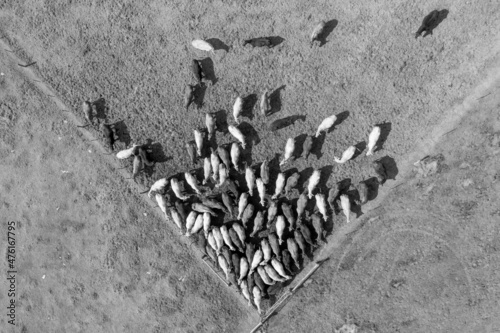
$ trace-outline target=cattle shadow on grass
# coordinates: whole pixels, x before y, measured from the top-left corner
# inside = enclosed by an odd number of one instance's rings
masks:
[[[305,121],[306,117],[306,115],[294,115],[292,116],[291,116],[276,120],[268,124],[268,129],[271,131],[276,131],[284,128],[294,124],[297,120],[302,119],[300,120]]]
[[[214,64],[211,58],[209,57],[199,60],[199,62],[201,66],[203,74],[203,79],[211,81],[212,86],[216,84],[218,80],[216,77],[214,68]]]
[[[153,142],[153,140],[151,139],[147,139],[145,144],[144,147],[149,154],[149,159],[157,163],[163,163],[168,161],[172,159],[172,157],[167,157],[165,154],[162,144],[158,142]]]
[[[351,205],[351,211],[356,214],[357,218],[361,216],[363,213],[361,207],[362,206],[358,204],[360,201],[360,197],[357,188],[356,188],[349,190],[346,194],[348,195]]]
[[[256,104],[258,99],[256,94],[250,94],[243,99],[243,104],[241,116],[246,117],[253,121],[254,118],[254,110],[253,110]]]
[[[298,159],[298,158],[302,157],[303,151],[303,146],[304,142],[307,137],[308,134],[307,133],[303,133],[296,137],[295,138],[295,142],[294,159]]]
[[[91,103],[95,112],[94,116],[98,121],[102,120],[106,120],[106,114],[109,110],[109,108],[107,105],[105,98],[101,95],[99,98]]]
[[[227,45],[219,39],[217,38],[212,38],[205,40],[214,47],[214,50],[223,50],[227,52],[230,50],[229,46]]]
[[[387,155],[383,157],[378,160],[383,164],[383,165],[385,169],[387,177],[387,179],[395,180],[399,172],[397,165],[394,159]]]
[[[387,139],[392,129],[392,123],[388,122],[384,122],[386,123],[377,124],[376,126],[380,127],[381,132],[380,135],[379,139],[377,140],[376,147],[374,151],[375,152],[376,152],[383,149],[383,146]]]
[[[269,185],[268,183],[266,187],[267,189],[267,193],[272,195],[274,193],[276,182],[277,176],[281,171],[281,167],[280,169],[279,162],[280,154],[276,153],[275,153],[273,157],[269,160],[268,164],[269,170]]]
[[[224,134],[224,135],[228,133],[228,132],[227,111],[222,109],[221,110],[211,113],[215,116],[216,122],[216,132],[220,132]]]
[[[285,41],[285,39],[279,36],[271,36],[267,37],[270,40],[271,46],[271,47],[275,47],[275,46],[279,45]]]
[[[241,131],[245,138],[246,148],[241,147],[241,156],[244,162],[249,165],[253,165],[252,152],[252,148],[256,145],[261,141],[257,131],[255,130],[253,126],[246,122],[242,122],[238,125],[238,129]]]
[[[332,173],[333,169],[333,165],[328,165],[319,169],[320,173],[320,180],[317,187],[319,191],[319,193],[324,194],[326,200],[327,198],[329,189],[327,185],[326,185]]]
[[[320,47],[326,44],[327,42],[327,40],[326,40],[334,29],[335,29],[338,24],[338,20],[334,19],[327,22],[326,23],[323,32],[318,38],[318,39],[320,42]]]
[[[440,11],[435,10],[431,11],[424,19],[425,20],[431,17],[436,11],[437,13],[437,19],[429,25],[425,31],[425,33],[422,37],[424,38],[429,35],[433,35],[433,30],[439,26],[447,17],[449,13],[448,9],[444,9]]]
[[[206,84],[202,82],[201,84],[196,84],[194,87],[194,97],[193,101],[195,105],[196,105],[198,109],[201,109],[203,105],[204,100],[207,87],[207,85]]]
[[[324,143],[325,142],[326,134],[327,133],[323,132],[317,137],[313,137],[313,142],[311,152],[311,154],[316,155],[317,159],[319,160],[323,155],[321,151]]]
[[[352,158],[350,159],[352,160],[356,159],[359,155],[361,155],[366,148],[367,144],[366,145],[366,141],[362,141],[360,142],[359,142],[355,145],[356,149],[354,154]]]
[[[376,177],[372,177],[364,181],[368,188],[368,201],[370,201],[376,199],[378,195],[379,183],[377,178]]]
[[[285,89],[286,85],[283,85],[273,91],[269,96],[269,101],[271,110],[268,112],[267,116],[269,116],[280,111],[282,107],[282,103],[280,93],[281,90]]]
[[[120,120],[112,124],[112,126],[118,139],[116,140],[124,143],[127,148],[130,145],[131,141],[131,137],[127,127],[124,121]]]
[[[328,133],[330,133],[335,127],[340,125],[349,117],[350,113],[350,112],[346,110],[336,115],[337,117],[337,118],[335,122],[331,128],[329,129]]]
[[[248,149],[260,143],[261,140],[258,133],[251,124],[250,124],[246,122],[241,122],[238,126],[238,128],[242,133],[245,136],[245,140],[248,146],[250,146],[246,148]]]

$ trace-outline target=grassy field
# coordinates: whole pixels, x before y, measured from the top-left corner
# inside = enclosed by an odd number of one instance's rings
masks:
[[[218,126],[215,142],[220,146],[234,141],[226,127],[234,123],[231,110],[237,96],[245,97],[245,111],[239,126],[249,141],[242,158],[249,165],[258,165],[266,158],[271,159],[271,180],[280,171],[298,171],[301,175],[300,189],[315,167],[322,171],[320,190],[325,191],[335,182],[349,178],[353,184],[374,176],[369,163],[383,157],[399,172],[371,197],[372,202],[362,209],[359,223],[365,223],[375,202],[382,204],[384,214],[349,242],[330,234],[328,247],[334,255],[310,285],[266,327],[271,332],[333,331],[352,314],[363,329],[381,332],[428,331],[440,322],[439,332],[486,327],[480,310],[473,310],[471,327],[457,319],[467,317],[466,304],[487,297],[475,290],[469,297],[459,296],[499,279],[495,275],[474,279],[473,262],[463,257],[485,254],[476,248],[480,242],[464,234],[425,236],[434,229],[401,232],[391,231],[398,222],[402,231],[434,217],[419,214],[446,210],[445,219],[449,223],[447,207],[477,207],[466,191],[453,200],[449,196],[464,169],[452,167],[439,175],[440,195],[426,195],[415,204],[415,194],[431,185],[413,180],[389,194],[388,189],[407,174],[408,158],[421,149],[431,130],[453,115],[468,95],[494,71],[499,49],[497,2],[429,1],[420,3],[392,1],[306,3],[298,1],[265,3],[256,2],[89,2],[33,1],[0,2],[0,33],[11,51],[25,63],[37,62],[31,68],[83,122],[80,106],[83,100],[103,100],[99,118],[118,123],[120,138],[117,149],[124,149],[132,143],[150,144],[155,165],[139,176],[139,188],[125,181],[116,168],[132,169],[128,161],[120,164],[96,153],[86,139],[48,97],[40,94],[3,50],[1,99],[3,164],[7,171],[2,178],[3,205],[11,220],[21,220],[20,254],[24,271],[20,315],[23,332],[46,331],[206,331],[245,332],[258,322],[258,316],[203,267],[175,230],[167,226],[136,193],[158,179],[192,169],[184,143],[194,140],[193,129],[205,125],[205,112],[217,112]],[[318,139],[309,160],[298,158],[280,170],[277,162],[289,137],[296,138],[299,155],[305,134],[313,134],[321,121],[334,113],[341,119],[333,130]],[[361,156],[343,166],[332,162],[351,144],[363,148],[373,125],[384,124],[384,142],[374,157]],[[195,105],[187,111],[183,108],[184,85],[195,82],[190,69],[192,59],[199,59],[208,74],[205,84],[197,88]],[[413,38],[424,16],[436,8],[448,13],[430,36]],[[329,22],[324,44],[310,47],[308,37],[320,19]],[[279,44],[270,49],[243,47],[243,39],[271,35]],[[444,288],[440,281],[455,280],[423,314],[413,305],[396,312],[405,301],[428,305],[432,295]],[[272,116],[260,116],[257,101],[264,89],[271,90]],[[384,296],[400,290],[386,284],[399,278],[407,295],[382,307]],[[481,133],[495,135],[494,115],[472,124],[470,133],[488,127]],[[215,55],[196,50],[189,43],[196,38],[208,39],[216,46]],[[440,147],[446,161],[461,161],[461,144]],[[267,128],[269,121],[298,116],[302,118],[274,133]],[[327,229],[338,231],[343,228],[343,215],[331,216]],[[473,231],[495,229],[488,216],[478,216],[486,225],[476,224]],[[420,264],[406,268],[393,264],[412,256]],[[456,253],[462,236],[472,244],[469,252]],[[471,146],[472,134],[456,132],[456,138]],[[476,165],[494,169],[486,157]],[[496,105],[487,105],[485,113],[493,115]],[[442,265],[434,262],[436,255],[446,257]],[[430,294],[412,298],[418,289]],[[490,263],[496,257],[494,250],[484,262]],[[435,228],[446,233],[447,223]],[[453,310],[442,310],[447,301]],[[491,203],[499,201],[490,191]],[[90,135],[98,136],[98,132],[90,127]],[[486,182],[483,190],[493,191]]]

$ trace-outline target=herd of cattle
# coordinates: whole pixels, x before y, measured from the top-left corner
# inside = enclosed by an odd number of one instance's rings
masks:
[[[205,254],[222,269],[228,282],[238,287],[250,306],[252,300],[261,314],[261,298],[266,296],[268,286],[287,281],[297,272],[294,266],[301,269],[301,255],[308,255],[308,247],[311,255],[326,236],[324,223],[328,220],[328,205],[332,212],[336,212],[335,206],[338,199],[347,222],[351,220],[351,199],[341,182],[334,184],[326,196],[316,190],[321,177],[320,169],[314,169],[294,207],[289,199],[292,192],[299,183],[300,174],[296,171],[287,177],[280,171],[272,181],[269,171],[269,162],[266,158],[257,170],[246,164],[244,168],[245,188],[229,176],[232,169],[239,175],[242,171],[240,157],[246,148],[247,139],[238,127],[245,100],[238,96],[233,107],[233,114],[236,125],[228,125],[228,132],[237,140],[230,145],[229,150],[220,145],[206,150],[206,141],[213,141],[217,125],[214,114],[206,113],[206,129],[194,129],[194,145],[188,142],[185,147],[194,165],[199,159],[203,160],[203,179],[199,180],[190,171],[183,174],[184,179],[195,194],[188,195],[178,175],[157,180],[148,191],[149,198],[154,198],[168,221],[173,220],[181,232],[187,237],[200,233],[206,239]],[[120,151],[115,155],[120,159],[133,158],[133,180],[143,168],[154,164],[144,146],[134,144],[131,148]],[[316,139],[335,125],[338,116],[333,115],[320,122],[315,135],[308,135],[303,144],[303,156],[307,159]],[[368,138],[366,155],[373,155],[381,133],[380,126],[374,126]],[[295,151],[295,139],[288,138],[280,167],[292,161]],[[100,130],[109,148],[114,149],[114,134],[111,125],[100,123]],[[353,158],[357,150],[356,146],[349,146],[340,157],[334,157],[335,163],[344,164]],[[379,183],[383,183],[387,177],[384,165],[379,161],[373,161],[372,166]],[[267,89],[260,99],[260,111],[265,117],[271,109]],[[269,38],[255,38],[244,42],[255,47],[273,47]],[[368,201],[368,187],[363,181],[357,187],[360,205]],[[194,40],[191,45],[198,49],[214,53],[214,47],[204,40]],[[204,74],[198,61],[194,59],[191,66],[195,78],[200,85]],[[193,85],[186,85],[183,107],[188,109],[193,99]],[[88,122],[93,124],[93,105],[89,102],[83,102],[83,112]],[[311,44],[321,36],[326,25],[323,21],[314,30],[310,38]],[[314,198],[317,212],[306,212],[306,205]],[[275,183],[274,193],[268,193],[266,188]]]

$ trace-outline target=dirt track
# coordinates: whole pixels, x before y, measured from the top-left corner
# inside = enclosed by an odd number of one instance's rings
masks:
[[[376,158],[388,156],[399,170],[419,148],[416,143],[457,104],[461,103],[492,67],[498,51],[498,3],[486,2],[472,6],[466,3],[428,3],[418,8],[409,3],[334,4],[315,8],[298,3],[233,6],[218,2],[193,6],[182,2],[168,5],[153,2],[144,6],[107,4],[100,6],[19,4],[1,5],[2,33],[13,51],[27,63],[37,61],[33,68],[75,112],[83,99],[104,96],[107,120],[123,120],[121,148],[133,142],[156,141],[154,158],[161,162],[140,180],[145,187],[162,176],[184,171],[189,167],[183,143],[192,139],[192,127],[203,124],[203,112],[190,111],[187,118],[181,106],[183,84],[190,82],[187,59],[198,57],[214,70],[211,84],[199,93],[204,97],[201,111],[229,111],[238,93],[253,101],[265,85],[275,91],[273,99],[275,114],[265,120],[257,114],[257,105],[251,105],[245,114],[243,128],[252,143],[244,156],[253,165],[282,152],[286,139],[314,131],[319,121],[331,114],[344,114],[344,119],[318,146],[309,162],[299,159],[292,164],[306,179],[314,167],[321,168],[326,185],[348,177],[354,183],[372,176],[367,158],[359,158],[346,166],[332,165],[333,156],[352,144],[362,144],[374,123],[389,122],[387,138]],[[23,271],[19,316],[24,332],[40,331],[207,331],[246,332],[258,322],[257,316],[194,260],[190,249],[178,241],[178,234],[150,213],[151,207],[136,198],[137,189],[120,179],[115,171],[78,132],[48,97],[41,94],[2,56],[2,127],[2,169],[3,206],[10,218],[22,221],[19,240]],[[452,298],[445,292],[432,304],[437,310],[450,303],[447,320],[440,322],[444,331],[458,331],[465,327],[499,327],[481,318],[493,313],[477,285],[492,286],[499,277],[468,273],[473,262],[462,258],[485,256],[481,264],[492,267],[496,251],[478,250],[475,242],[457,256],[456,243],[466,238],[464,234],[428,237],[427,231],[413,230],[408,226],[423,223],[414,217],[427,209],[441,217],[442,213],[428,208],[431,203],[446,211],[438,193],[402,218],[400,211],[415,201],[411,185],[403,185],[387,199],[379,218],[385,224],[362,228],[362,233],[340,249],[335,259],[322,269],[309,287],[269,323],[269,332],[332,331],[351,313],[366,331],[426,331],[445,315],[434,309],[415,319],[407,314],[416,310],[410,306],[398,313],[401,302],[382,302],[382,297],[395,291],[386,285],[390,274],[376,275],[397,261],[392,253],[413,257],[411,267],[394,278],[403,280],[403,300],[425,304],[450,276],[457,281],[449,288]],[[415,41],[412,36],[424,15],[434,8],[448,8],[449,14],[431,36]],[[322,48],[309,48],[306,41],[311,27],[329,11],[337,21]],[[270,50],[242,48],[240,40],[258,35],[282,36],[282,43]],[[219,47],[211,62],[188,46],[191,39],[199,37],[217,38]],[[265,129],[265,121],[303,114],[307,118],[273,134]],[[477,205],[464,199],[469,193],[458,192],[454,207]],[[467,325],[455,320],[465,316],[469,298],[475,307]],[[438,255],[428,249],[431,238],[446,245]],[[460,145],[451,145],[446,160],[459,160]],[[477,229],[495,230],[486,215]],[[216,134],[218,144],[233,140],[224,132]],[[461,178],[455,169],[444,174],[453,180]],[[343,216],[335,216],[331,228],[342,224]],[[402,245],[405,239],[415,244],[416,250]],[[385,234],[397,224],[402,231]],[[448,230],[446,223],[430,230]],[[433,267],[436,256],[444,267]],[[412,270],[433,272],[425,277]],[[377,243],[380,238],[389,238],[387,245]],[[419,189],[431,184],[415,183]],[[499,199],[489,192],[493,204]],[[487,245],[495,249],[495,238]],[[379,190],[381,201],[386,185]],[[455,295],[469,292],[468,298]],[[471,129],[485,126],[477,122]],[[334,315],[321,309],[334,309]],[[485,159],[476,165],[491,163]]]

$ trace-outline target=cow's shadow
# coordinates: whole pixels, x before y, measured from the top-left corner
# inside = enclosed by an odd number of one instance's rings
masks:
[[[243,99],[243,108],[241,116],[246,117],[253,121],[254,118],[254,114],[253,110],[258,99],[256,94],[250,94]]]
[[[106,120],[106,114],[109,110],[109,108],[105,99],[102,95],[99,98],[91,103],[95,112],[94,117],[99,120],[98,121],[102,120]]]
[[[269,100],[271,109],[268,114],[268,116],[269,116],[280,111],[282,107],[282,103],[280,93],[281,90],[285,89],[286,85],[282,85],[271,93],[269,96]]]
[[[381,131],[378,141],[377,139],[376,147],[374,151],[375,152],[376,152],[383,149],[383,145],[384,145],[392,129],[392,123],[388,122],[384,122],[386,123],[377,124],[376,126],[380,127],[380,133]]]
[[[228,133],[227,111],[222,109],[221,110],[211,113],[215,116],[216,122],[216,131],[220,132],[224,134]]]
[[[145,144],[144,147],[148,152],[150,159],[151,160],[157,163],[163,163],[168,161],[172,159],[172,157],[168,157],[165,153],[162,144],[158,142],[153,142],[153,140],[151,139],[147,139]]]
[[[326,44],[327,42],[327,40],[326,40],[331,33],[336,27],[338,24],[338,20],[334,19],[327,22],[326,23],[323,32],[318,38],[318,39],[320,42],[320,47]]]
[[[316,155],[317,159],[320,159],[323,155],[322,151],[321,151],[326,138],[326,134],[325,132],[321,132],[318,137],[314,137],[313,135],[313,142],[311,152],[311,154]]]
[[[376,177],[372,177],[364,181],[368,188],[368,201],[370,201],[376,199],[378,195],[379,183],[377,178]]]
[[[227,45],[219,39],[217,38],[210,38],[205,41],[209,43],[213,46],[214,50],[223,50],[227,52],[230,50],[229,46]]]
[[[205,80],[207,80],[211,81],[212,86],[216,84],[218,80],[216,77],[214,68],[214,64],[211,58],[209,57],[199,60]]]
[[[379,159],[380,163],[381,162],[385,169],[387,177],[387,179],[395,180],[399,172],[397,165],[394,159],[394,158],[391,157],[387,155]]]

